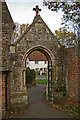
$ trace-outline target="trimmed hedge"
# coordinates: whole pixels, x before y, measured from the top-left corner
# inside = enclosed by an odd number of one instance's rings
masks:
[[[27,68],[26,73],[26,83],[29,84],[34,84],[35,82],[35,70],[33,69]]]

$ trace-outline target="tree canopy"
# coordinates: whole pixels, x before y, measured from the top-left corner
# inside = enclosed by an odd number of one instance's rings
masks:
[[[70,32],[65,29],[61,30],[62,29],[58,30],[55,31],[56,35],[57,38],[60,43],[66,47],[72,47],[77,45],[77,39],[76,35],[72,32]]]
[[[15,25],[16,26],[14,31],[13,34],[13,38],[15,42],[21,35],[22,34],[23,34],[28,27],[29,26],[28,22],[27,24],[22,24],[21,26],[21,24],[16,22]]]
[[[43,0],[43,5],[48,7],[48,9],[50,9],[52,11],[56,11],[57,12],[61,9],[64,13],[62,20],[62,25],[64,25],[63,28],[68,30],[70,27],[71,26],[73,30],[74,34],[76,34],[78,38],[79,33],[80,21],[80,2],[74,2],[66,0],[68,1],[66,2],[55,2],[56,1],[54,0],[54,3],[53,1],[47,0]]]

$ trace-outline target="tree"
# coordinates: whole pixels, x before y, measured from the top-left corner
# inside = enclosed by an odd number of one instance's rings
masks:
[[[20,25],[20,35],[24,33],[27,28],[28,28],[29,24],[27,23],[28,24],[24,24]]]
[[[62,20],[62,25],[64,25],[64,27],[62,28],[66,29],[64,28],[69,29],[71,24],[72,26],[72,27],[74,31],[73,30],[74,34],[78,35],[77,36],[77,38],[79,34],[80,20],[80,3],[78,2],[74,2],[70,1],[68,2],[68,0],[67,1],[67,2],[55,2],[48,0],[49,1],[43,0],[43,4],[44,6],[48,6],[48,10],[49,9],[52,11],[56,11],[57,12],[61,9],[64,13]]]
[[[26,24],[19,25],[21,24],[16,22],[15,25],[16,27],[13,33],[13,38],[15,42],[21,35],[22,34],[23,34],[28,27],[30,25],[28,23]]]
[[[65,29],[61,30],[61,28],[58,32],[58,30],[55,31],[57,38],[61,44],[65,46],[66,47],[70,47],[78,45],[77,44],[77,39],[76,35],[72,32],[70,32]]]
[[[13,37],[14,41],[19,38],[19,32],[20,24],[16,22],[15,24],[15,28],[13,33]]]

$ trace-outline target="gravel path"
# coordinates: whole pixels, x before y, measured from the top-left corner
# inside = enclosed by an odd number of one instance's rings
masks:
[[[61,111],[54,108],[44,102],[43,99],[44,95],[43,97],[43,90],[45,87],[45,85],[36,85],[35,87],[31,88],[28,89],[29,100],[29,104],[27,112],[24,113],[22,117],[23,118],[71,118],[67,112]],[[19,116],[16,118],[20,118],[20,114]]]

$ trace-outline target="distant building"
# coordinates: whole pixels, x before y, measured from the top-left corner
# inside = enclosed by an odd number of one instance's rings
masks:
[[[41,74],[47,72],[48,68],[48,63],[47,59],[44,54],[40,53],[42,52],[34,51],[36,52],[31,53],[27,59],[26,63],[26,67],[30,67],[28,68],[33,69],[36,71],[40,71],[40,75],[43,75]]]

